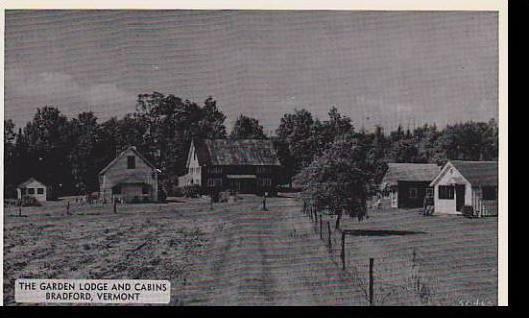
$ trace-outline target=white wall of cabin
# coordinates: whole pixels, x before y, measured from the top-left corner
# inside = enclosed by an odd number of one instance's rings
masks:
[[[464,184],[465,186],[465,196],[464,205],[472,205],[472,187],[470,183],[466,181],[463,183],[459,180],[464,180],[464,178],[456,168],[450,165],[447,169],[443,169],[441,178],[438,180],[434,187],[434,205],[435,213],[444,214],[459,214],[460,212],[456,211],[456,201],[457,195],[454,187],[454,199],[439,199],[439,186],[454,186],[454,179],[459,179],[457,184]]]

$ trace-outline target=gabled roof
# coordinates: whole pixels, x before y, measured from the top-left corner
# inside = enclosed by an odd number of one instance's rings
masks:
[[[39,181],[32,177],[30,178],[24,182],[18,185],[18,188],[23,188],[27,186],[29,184],[33,182],[36,182],[42,184],[44,187],[45,185],[45,184]]]
[[[392,186],[397,185],[399,181],[417,181],[430,182],[439,174],[440,168],[435,164],[411,163],[388,163],[388,169],[382,181],[382,184]]]
[[[140,153],[137,150],[135,146],[130,146],[124,150],[114,159],[104,168],[99,172],[99,175],[102,175],[123,157],[124,157],[125,153],[129,151],[129,150],[133,152],[143,161],[150,167],[158,172],[160,171],[151,163]]]
[[[241,140],[219,139],[207,139],[205,140],[194,140],[193,144],[196,150],[197,158],[200,165],[274,165],[279,166],[280,164],[271,140],[249,139]]]
[[[462,174],[464,178],[470,182],[472,186],[498,186],[498,161],[450,161],[453,166]]]

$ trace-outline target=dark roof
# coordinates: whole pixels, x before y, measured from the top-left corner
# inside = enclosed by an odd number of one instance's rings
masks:
[[[463,176],[466,179],[470,182],[472,186],[498,186],[498,161],[449,161]]]
[[[18,185],[18,188],[23,188],[29,184],[29,183],[33,182],[37,182],[43,185],[45,184],[41,182],[32,177],[30,178],[24,182]]]
[[[435,164],[411,163],[388,163],[388,169],[382,181],[382,184],[387,185],[397,185],[399,181],[419,181],[430,182],[438,175],[440,171],[440,167]]]
[[[147,160],[141,153],[139,153],[135,146],[129,146],[124,150],[114,159],[104,168],[99,172],[99,176],[100,175],[104,174],[107,170],[122,158],[128,150],[132,151],[142,160],[150,167],[154,169],[157,169],[154,165]]]
[[[280,165],[277,155],[271,140],[248,139],[242,140],[218,139],[208,139],[204,140],[193,140],[200,165]]]

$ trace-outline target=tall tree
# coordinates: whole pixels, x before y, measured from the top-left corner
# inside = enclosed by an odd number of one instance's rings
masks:
[[[16,178],[17,166],[16,137],[15,129],[15,125],[12,120],[8,119],[9,120],[4,120],[4,197],[14,197],[15,192],[14,184],[17,182]]]
[[[248,117],[241,114],[237,119],[235,123],[232,131],[230,135],[230,139],[268,139],[264,132],[263,126],[260,125],[258,120],[254,118]]]
[[[185,163],[192,138],[200,138],[211,139],[226,138],[226,129],[224,124],[226,117],[219,109],[216,102],[212,97],[208,97],[202,106],[188,100],[184,100],[174,95],[167,95],[157,92],[150,94],[142,94],[138,96],[137,111],[133,117],[141,129],[141,138],[135,142],[141,144],[141,149],[146,153],[148,158],[153,160],[162,171],[162,182],[169,190],[177,181],[177,176],[185,172]]]
[[[48,185],[50,189],[49,193],[62,194],[67,193],[72,188],[73,182],[71,171],[71,163],[68,159],[68,154],[73,147],[75,139],[71,132],[70,121],[55,107],[46,106],[42,108],[38,108],[32,121],[27,124],[23,131],[27,149],[27,160],[32,163],[25,167],[21,174],[26,178],[32,176],[42,181]]]
[[[71,170],[74,181],[74,191],[77,195],[98,190],[98,174],[99,168],[97,160],[93,160],[99,155],[96,153],[99,134],[97,119],[92,112],[83,112],[71,121],[70,126],[71,132],[74,136],[75,142],[69,154],[68,158],[71,163]]]
[[[276,133],[280,144],[285,146],[288,150],[288,156],[285,151],[280,152],[286,155],[279,158],[281,162],[285,167],[287,172],[292,176],[298,172],[303,167],[311,163],[318,148],[317,141],[313,138],[314,126],[314,120],[311,113],[304,109],[299,110],[295,109],[293,113],[284,114]]]
[[[313,204],[318,211],[325,210],[337,215],[336,228],[340,228],[340,220],[344,213],[352,217],[356,217],[361,221],[367,214],[367,200],[369,187],[373,180],[373,172],[377,163],[369,159],[368,152],[369,147],[356,137],[350,136],[337,140],[320,155],[317,155],[312,163],[301,171],[296,177],[297,181],[303,185],[303,196]]]

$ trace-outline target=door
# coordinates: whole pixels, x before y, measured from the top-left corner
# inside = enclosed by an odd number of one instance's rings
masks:
[[[465,199],[465,185],[456,185],[456,189],[455,187],[456,193],[456,211],[457,211],[461,212],[464,205]]]

